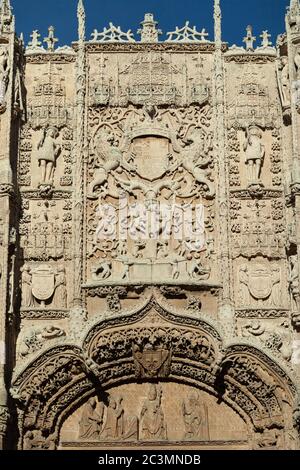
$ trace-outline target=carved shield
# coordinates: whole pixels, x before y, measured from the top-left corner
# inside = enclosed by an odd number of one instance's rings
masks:
[[[146,350],[142,352],[135,352],[135,358],[143,368],[144,372],[143,376],[157,377],[162,367],[169,356],[169,351],[162,349],[157,350]]]
[[[44,301],[48,299],[53,295],[55,286],[55,278],[54,273],[51,267],[47,265],[42,265],[35,269],[32,273],[32,293],[35,298],[39,300]]]
[[[148,137],[138,137],[133,140],[132,146],[132,150],[135,155],[135,161],[137,172],[142,178],[152,181],[163,176],[167,170],[168,164],[169,147],[170,143],[168,139],[164,137],[146,136]]]
[[[266,299],[271,295],[272,291],[273,284],[272,275],[271,271],[263,265],[256,265],[252,267],[249,273],[249,279],[248,284],[249,290],[252,296],[258,300],[262,300]]]

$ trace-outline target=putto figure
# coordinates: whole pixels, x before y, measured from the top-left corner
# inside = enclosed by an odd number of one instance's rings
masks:
[[[44,132],[44,134],[37,147],[38,151],[38,159],[39,165],[41,169],[41,184],[53,184],[54,172],[55,164],[58,156],[60,152],[60,146],[56,142],[58,135],[58,130],[53,127],[48,127]]]

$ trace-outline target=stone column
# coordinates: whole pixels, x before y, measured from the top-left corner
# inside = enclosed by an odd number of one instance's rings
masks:
[[[82,295],[81,290],[83,270],[83,215],[84,211],[83,188],[83,176],[85,145],[86,93],[86,63],[85,40],[85,12],[82,0],[79,0],[78,7],[78,33],[79,39],[78,43],[77,62],[76,93],[77,100],[76,103],[76,156],[74,172],[74,185],[73,208],[73,255],[74,263],[73,267],[74,277],[73,302],[73,308],[82,308]]]
[[[11,139],[13,112],[14,68],[15,30],[14,19],[12,16],[9,3],[3,1],[0,10],[0,43],[1,59],[0,74],[1,98],[0,109],[0,139],[1,143],[0,154],[0,449],[4,449],[6,441],[7,427],[9,418],[8,399],[8,386],[9,378],[7,372],[7,360],[9,344],[7,342],[9,337],[8,332],[8,317],[10,306],[9,298],[10,294],[9,288],[11,267],[9,250],[10,240],[10,228],[13,211],[12,205],[13,185],[13,180],[11,166]]]
[[[300,24],[300,8],[298,0],[292,0],[290,9],[286,16],[287,47],[288,51],[289,69],[291,96],[291,115],[292,137],[292,163],[291,186],[291,191],[293,196],[295,211],[295,227],[298,263],[298,273],[300,273],[300,145],[299,141],[300,135],[300,116],[298,108],[298,96],[300,99],[300,68],[296,71],[295,60],[296,50],[300,50],[299,42],[300,40],[300,31],[298,27]],[[299,328],[295,328],[293,337],[295,349],[299,349],[300,335]],[[293,366],[297,373],[299,385],[300,379],[299,373],[300,369],[300,365],[294,362]],[[300,354],[294,350],[294,359],[299,358]],[[298,279],[299,283],[299,292],[300,290],[300,279]]]
[[[232,334],[234,325],[234,311],[232,301],[232,284],[230,251],[229,238],[230,231],[229,216],[230,203],[229,198],[228,165],[226,161],[225,144],[225,137],[226,133],[225,126],[225,100],[224,77],[224,65],[222,49],[221,28],[221,15],[220,0],[215,0],[214,9],[215,35],[214,79],[214,88],[215,140],[215,155],[218,167],[217,207],[217,214],[219,234],[219,258],[220,280],[223,285],[220,302],[219,311],[220,319],[225,327],[229,334]]]

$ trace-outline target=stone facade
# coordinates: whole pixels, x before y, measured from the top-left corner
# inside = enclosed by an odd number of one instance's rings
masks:
[[[299,449],[300,415],[300,132],[300,8],[298,0],[292,0],[286,18],[286,29],[273,48],[268,31],[263,31],[258,47],[251,25],[247,29],[243,47],[229,46],[221,40],[221,12],[219,0],[214,1],[215,38],[187,24],[167,34],[165,41],[152,14],[146,14],[137,35],[111,24],[101,32],[94,30],[90,39],[86,38],[83,0],[78,2],[78,41],[60,48],[52,26],[44,40],[35,29],[27,46],[17,37],[9,0],[2,0],[0,17],[0,447],[12,449],[89,449],[142,448],[239,449]],[[181,234],[188,209],[191,216],[189,233]]]

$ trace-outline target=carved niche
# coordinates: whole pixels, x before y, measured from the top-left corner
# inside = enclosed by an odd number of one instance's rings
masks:
[[[19,169],[18,169],[21,186],[27,186],[40,189],[42,195],[46,192],[54,188],[64,188],[72,185],[72,151],[73,131],[69,128],[65,128],[60,131],[57,127],[49,125],[34,131],[27,123],[22,127],[19,154]]]
[[[235,258],[241,255],[246,258],[250,258],[261,255],[271,259],[285,259],[285,242],[286,238],[285,221],[284,204],[281,198],[274,198],[259,200],[240,199],[232,198],[230,205],[231,209],[231,228],[233,257]]]
[[[72,212],[71,214],[72,205],[70,200],[29,200],[24,197],[22,203],[23,211],[23,215],[20,221],[20,243],[23,250],[23,256],[25,260],[32,260],[47,261],[50,259],[70,259],[70,242],[72,231]]]
[[[253,124],[265,128],[274,127],[279,117],[278,108],[278,99],[274,98],[278,95],[277,89],[278,85],[272,68],[273,64],[269,63],[261,65],[226,63],[226,72],[230,78],[228,82],[227,92],[228,104],[227,108],[228,118],[228,128],[235,127],[242,128],[246,128]],[[266,79],[272,76],[272,81]]]
[[[281,189],[282,185],[282,159],[281,155],[282,151],[281,136],[280,129],[274,128],[271,130],[262,128],[254,124],[243,130],[232,128],[228,131],[228,141],[227,146],[230,159],[229,175],[231,188],[249,188],[252,194],[260,197],[264,194],[262,190],[259,186],[272,189]]]

